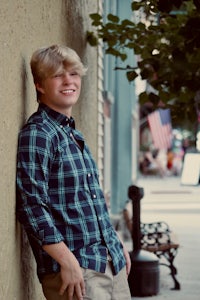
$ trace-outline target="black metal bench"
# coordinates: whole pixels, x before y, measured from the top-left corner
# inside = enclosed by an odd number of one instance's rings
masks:
[[[174,290],[180,290],[180,284],[176,277],[177,273],[177,269],[174,265],[174,260],[178,252],[179,244],[176,240],[175,236],[170,229],[168,223],[160,221],[162,222],[144,223],[140,222],[141,245],[141,249],[151,252],[157,255],[159,259],[160,264],[167,266],[170,270],[172,278],[174,282]],[[126,226],[131,234],[132,235],[133,223],[128,209],[124,209],[123,213]]]

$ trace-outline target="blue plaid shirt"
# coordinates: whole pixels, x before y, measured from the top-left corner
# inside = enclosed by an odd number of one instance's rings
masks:
[[[58,263],[54,260],[42,249],[42,245],[58,243],[64,241],[69,248],[74,254],[79,262],[81,267],[92,269],[98,272],[105,272],[108,251],[112,258],[114,271],[116,275],[125,265],[125,259],[123,253],[122,246],[111,224],[103,193],[99,185],[97,168],[89,150],[80,132],[69,126],[66,116],[54,111],[42,104],[40,104],[37,112],[32,115],[19,134],[17,173],[17,216],[19,220],[23,225],[26,231],[37,262],[37,272],[40,280],[44,274],[60,271]],[[74,138],[79,142],[80,148],[75,141]]]

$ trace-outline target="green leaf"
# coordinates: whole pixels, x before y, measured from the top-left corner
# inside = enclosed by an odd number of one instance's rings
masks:
[[[93,32],[87,31],[86,36],[86,38],[88,42],[91,46],[97,46],[98,44],[98,39],[94,34]]]
[[[119,53],[121,54],[119,55],[122,61],[125,61],[127,58],[127,54],[123,53]]]
[[[134,71],[128,71],[126,74],[127,78],[129,82],[136,80],[134,79],[139,75]]]
[[[125,20],[122,20],[121,25],[124,27],[129,27],[127,26],[135,27],[135,23],[127,19],[123,19]]]
[[[160,97],[154,93],[152,91],[149,95],[149,99],[151,103],[152,102],[155,106],[156,105],[159,103],[160,100]]]
[[[112,35],[110,35],[107,37],[107,41],[108,47],[111,47],[115,46],[117,41],[117,37]]]
[[[148,68],[146,67],[142,69],[140,73],[142,79],[151,79],[153,75],[153,70],[150,68]]]
[[[118,30],[118,28],[115,23],[109,22],[106,24],[106,29],[109,30],[119,31]]]
[[[144,23],[140,22],[137,24],[137,28],[141,31],[142,34],[142,30],[145,30],[146,29],[146,25]]]
[[[109,54],[113,55],[114,56],[119,57],[123,54],[121,53],[119,53],[121,52],[111,47],[110,46],[107,50],[106,48],[106,53]]]
[[[143,105],[150,100],[149,99],[147,92],[146,94],[146,92],[142,92],[141,94],[140,92],[139,98],[139,102],[142,106]]]
[[[102,16],[101,15],[97,13],[94,13],[89,15],[92,20],[94,21],[98,21],[102,20]]]
[[[114,23],[118,23],[120,19],[119,18],[118,16],[112,14],[108,14],[107,17],[108,20]]]
[[[131,7],[132,11],[134,11],[138,10],[142,7],[141,3],[137,2],[133,1],[135,2],[132,2]]]

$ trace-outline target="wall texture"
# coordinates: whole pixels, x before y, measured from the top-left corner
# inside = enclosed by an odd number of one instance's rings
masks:
[[[0,17],[1,22],[0,33],[0,102],[1,106],[0,113],[0,162],[1,166],[0,179],[0,218],[1,222],[0,235],[0,300],[37,300],[44,299],[41,292],[41,288],[35,273],[35,263],[25,235],[16,221],[15,214],[15,173],[17,138],[19,129],[32,112],[37,108],[35,93],[29,66],[30,57],[33,51],[39,47],[56,43],[68,45],[75,49],[89,68],[88,75],[84,78],[81,98],[74,112],[78,127],[83,131],[95,157],[98,158],[98,137],[97,133],[98,107],[97,56],[97,49],[91,48],[86,44],[85,37],[86,30],[90,29],[89,13],[98,10],[98,0],[35,0],[31,1],[25,0],[1,0]]]

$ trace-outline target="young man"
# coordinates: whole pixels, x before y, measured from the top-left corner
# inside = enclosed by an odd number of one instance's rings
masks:
[[[17,165],[17,217],[26,230],[37,264],[37,271],[46,299],[51,300],[63,299],[67,300],[78,299],[106,299],[131,300],[127,279],[130,269],[130,260],[128,252],[124,248],[112,226],[109,217],[104,197],[98,181],[98,172],[94,161],[81,133],[75,129],[74,121],[71,116],[73,106],[79,98],[81,87],[81,77],[87,72],[79,57],[74,50],[63,46],[54,45],[49,47],[39,49],[34,52],[31,61],[31,68],[39,104],[38,111],[31,116],[26,124],[20,132],[19,137]]]

